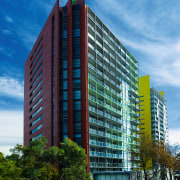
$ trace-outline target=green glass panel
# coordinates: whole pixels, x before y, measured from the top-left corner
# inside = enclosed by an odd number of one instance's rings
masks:
[[[72,0],[72,6],[76,1],[77,0]]]

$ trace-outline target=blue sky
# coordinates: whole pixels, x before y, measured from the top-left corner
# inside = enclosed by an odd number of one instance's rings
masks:
[[[122,0],[86,0],[86,4],[90,7],[111,30],[140,63],[140,76],[148,74],[151,76],[151,86],[161,91],[165,91],[165,95],[168,102],[168,118],[170,143],[180,143],[180,33],[179,29],[180,25],[180,13],[179,9],[180,5],[180,0],[131,0],[126,1]],[[24,64],[28,55],[46,20],[56,0],[42,1],[44,0],[20,0],[16,1],[8,0],[4,1],[0,0],[0,120],[1,124],[0,129],[0,151],[7,153],[9,148],[14,146],[17,143],[23,144],[23,88]],[[63,6],[67,0],[60,0],[60,5]]]

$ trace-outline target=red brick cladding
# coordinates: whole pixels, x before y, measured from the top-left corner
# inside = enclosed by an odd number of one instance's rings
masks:
[[[42,135],[47,137],[48,141],[48,146],[52,146],[52,21],[53,15],[55,20],[55,68],[56,66],[55,73],[55,97],[59,97],[59,40],[59,1],[57,1],[46,22],[27,60],[25,64],[24,87],[24,145],[28,145],[30,139],[39,134],[42,133]],[[42,71],[43,71],[42,78],[43,82],[36,92],[38,92],[41,88],[43,89],[42,96],[43,100],[33,111],[29,112],[30,108],[34,105],[35,102],[29,105],[30,100],[33,98],[36,93],[30,97],[30,93],[32,92],[34,88],[30,89],[32,82],[30,84],[30,79],[31,77],[30,72],[33,67],[34,66],[30,67],[32,60],[30,60],[41,38],[43,38],[42,44],[43,46],[43,58],[40,60],[43,62]],[[59,118],[58,116],[59,112],[58,107],[59,109],[59,98],[56,98],[55,101],[55,133],[56,140],[55,138],[56,145],[59,145]],[[42,120],[32,127],[30,129],[29,124],[33,122],[33,120],[37,118],[40,113],[30,120],[29,121],[29,117],[43,104],[43,108],[42,112],[43,116]],[[28,135],[30,131],[39,125],[39,124],[43,124],[42,129],[38,131],[31,135]],[[41,77],[36,84],[40,83]],[[36,60],[34,64],[38,61]],[[37,66],[35,70],[36,72]]]

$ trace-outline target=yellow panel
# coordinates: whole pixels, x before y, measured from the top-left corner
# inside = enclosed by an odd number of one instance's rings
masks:
[[[142,126],[141,127],[141,133],[145,134],[145,136],[150,138],[151,140],[151,110],[150,93],[150,76],[148,75],[139,78],[140,98],[141,96],[140,101],[143,101],[141,102],[140,103],[140,110],[143,110],[139,113],[143,115],[140,116]],[[147,168],[148,170],[152,169],[152,160],[150,160],[147,164]]]
[[[164,97],[164,91],[160,91],[159,93]]]

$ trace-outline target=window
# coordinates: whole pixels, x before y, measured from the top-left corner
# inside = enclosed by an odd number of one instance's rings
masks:
[[[63,37],[64,39],[67,38],[67,30],[64,30],[63,33]]]
[[[41,44],[43,40],[43,37],[42,37],[35,50],[30,60],[32,60],[37,50]]]
[[[32,138],[32,141],[34,141],[40,138],[41,136],[42,138],[42,133]]]
[[[31,97],[33,95],[42,83],[42,79],[35,88],[30,95]]]
[[[74,119],[74,122],[81,122],[81,111],[74,111],[73,115]]]
[[[73,65],[73,68],[80,68],[80,59],[73,59],[73,63],[72,61]]]
[[[32,81],[38,72],[41,67],[42,67],[42,62],[36,71],[33,75],[30,81]]]
[[[75,137],[74,138],[74,142],[76,142],[77,143],[80,148],[81,146],[81,138]],[[81,136],[79,135],[77,135],[77,136]],[[75,136],[76,136],[76,135],[75,135]]]
[[[37,107],[42,100],[42,97],[41,97],[30,110],[31,111]]]
[[[64,123],[63,128],[63,130],[65,134],[68,133],[68,127],[67,123]]]
[[[67,91],[64,91],[63,94],[63,100],[67,100],[68,99],[68,95]]]
[[[64,70],[63,73],[63,79],[67,79],[67,70]]]
[[[30,117],[30,119],[34,117],[42,110],[42,106],[34,112]]]
[[[73,89],[76,89],[81,87],[80,79],[75,79],[77,80],[73,80]]]
[[[63,60],[63,69],[67,69],[67,60]]]
[[[67,112],[64,112],[63,115],[63,123],[66,122],[67,122],[68,118]]]
[[[35,101],[40,94],[41,94],[42,90],[41,88],[39,91],[35,96],[30,102],[30,104]]]
[[[40,124],[40,125],[31,131],[30,134],[32,134],[36,132],[42,128],[42,124]]]
[[[41,115],[33,121],[30,125],[31,126],[33,126],[34,125],[42,119],[42,115]]]
[[[80,37],[80,29],[73,29],[72,36],[75,37]]]
[[[73,109],[76,110],[81,110],[81,101],[74,101],[73,104]]]
[[[67,89],[67,80],[65,81],[63,81],[63,89]]]
[[[35,69],[38,65],[43,56],[44,55],[41,55],[33,68],[30,73],[31,75]]]
[[[31,64],[30,68],[31,66],[32,68],[32,66],[36,60],[39,54],[41,53],[43,46],[42,46],[38,52],[36,56]]]
[[[81,91],[80,90],[77,90],[73,91],[73,99],[81,99]]]
[[[73,72],[73,78],[80,78],[80,69],[74,69]]]
[[[41,76],[42,74],[42,72],[41,72],[33,83],[30,88],[30,89],[34,86]]]
[[[69,103],[65,102],[63,104],[63,110],[66,111],[68,110],[68,104]]]
[[[77,122],[79,123],[75,123],[74,126],[74,134],[81,134],[81,122]]]

